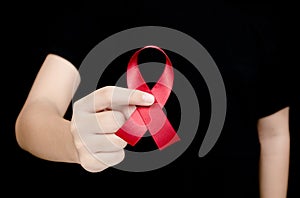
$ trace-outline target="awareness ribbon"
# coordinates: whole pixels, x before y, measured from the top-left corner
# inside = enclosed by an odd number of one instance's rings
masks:
[[[135,52],[128,63],[126,76],[127,78],[127,84],[128,88],[140,90],[151,94],[155,97],[155,101],[150,107],[138,106],[137,107],[130,117],[124,124],[116,133],[116,134],[128,143],[133,146],[140,140],[145,133],[146,133],[148,129],[157,146],[161,150],[174,143],[180,140],[179,136],[177,134],[164,113],[162,109],[166,102],[169,96],[172,89],[174,77],[173,68],[170,60],[166,53],[160,48],[156,46],[150,45],[142,48]],[[150,89],[143,78],[140,71],[138,67],[138,56],[142,50],[146,49],[151,48],[156,49],[163,53],[166,59],[165,67],[163,72],[159,79],[156,83],[150,91]]]

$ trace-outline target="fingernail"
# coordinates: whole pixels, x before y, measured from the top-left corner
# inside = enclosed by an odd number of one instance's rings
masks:
[[[154,101],[154,96],[150,94],[146,93],[144,93],[142,97],[145,102],[152,104]]]

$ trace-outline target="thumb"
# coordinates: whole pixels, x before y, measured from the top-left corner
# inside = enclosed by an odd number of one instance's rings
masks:
[[[84,110],[87,110],[92,112],[96,112],[104,110],[108,108],[114,109],[118,109],[118,107],[126,105],[133,105],[148,106],[153,104],[155,100],[154,96],[148,93],[139,90],[133,89],[129,89],[121,87],[111,86],[107,86],[97,90],[86,96],[78,101],[76,101],[77,107],[84,108]]]
[[[152,105],[154,103],[155,99],[153,95],[146,92],[145,92],[138,90],[133,90],[131,96],[130,94],[129,103],[130,105],[134,105],[147,106]]]

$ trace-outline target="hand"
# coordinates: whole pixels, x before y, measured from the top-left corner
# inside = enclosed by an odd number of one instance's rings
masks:
[[[99,172],[111,166],[113,166],[119,163],[123,160],[125,155],[124,148],[127,144],[124,140],[114,134],[126,121],[134,111],[136,108],[135,104],[145,106],[152,105],[154,101],[154,97],[150,94],[141,91],[112,86],[108,86],[97,90],[75,102],[73,106],[73,115],[71,121],[71,132],[73,136],[75,145],[77,149],[80,163],[84,169],[90,172]]]

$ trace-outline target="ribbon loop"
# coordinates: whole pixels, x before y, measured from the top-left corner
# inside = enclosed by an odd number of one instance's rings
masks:
[[[140,90],[152,94],[155,98],[153,105],[149,107],[144,107],[140,106],[136,108],[136,109],[131,116],[126,122],[115,134],[127,141],[130,145],[134,146],[143,136],[148,129],[157,146],[161,150],[174,143],[180,140],[180,139],[176,132],[167,118],[162,109],[170,95],[173,85],[174,76],[173,69],[171,62],[169,58],[165,52],[160,48],[156,46],[150,45],[142,48],[135,52],[129,61],[127,69],[127,82],[128,88]],[[162,74],[152,89],[149,88],[141,74],[141,73],[138,67],[138,56],[141,51],[148,48],[156,49],[163,53],[166,60],[165,67]]]

